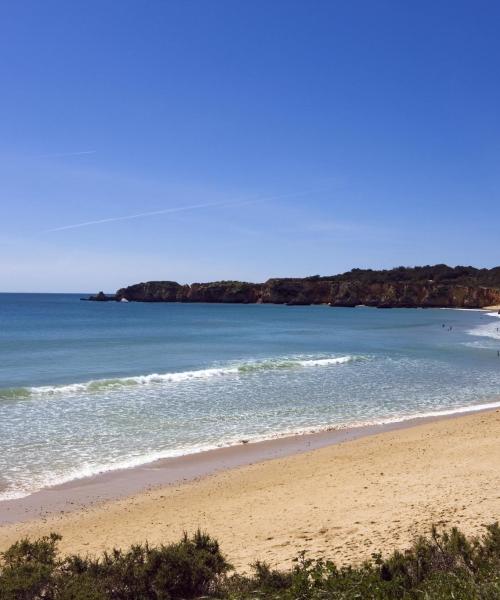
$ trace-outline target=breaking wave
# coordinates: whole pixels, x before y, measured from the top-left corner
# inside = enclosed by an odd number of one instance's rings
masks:
[[[500,340],[500,315],[496,312],[490,312],[485,315],[496,318],[495,320],[478,326],[468,331],[467,333],[474,336],[485,337],[491,338],[496,340]]]
[[[366,357],[349,355],[337,357],[293,357],[251,361],[220,367],[169,373],[155,373],[128,377],[93,380],[86,382],[60,385],[14,388],[0,390],[0,400],[14,400],[38,396],[67,395],[96,392],[126,387],[168,384],[200,379],[208,379],[227,376],[238,376],[258,371],[268,371],[286,369],[294,369],[340,365],[365,358]]]

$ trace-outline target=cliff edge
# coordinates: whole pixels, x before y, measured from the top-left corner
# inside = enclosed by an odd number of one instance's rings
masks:
[[[363,305],[381,308],[413,308],[417,307],[478,308],[500,304],[500,267],[489,269],[479,269],[472,267],[449,267],[445,265],[420,267],[400,267],[389,270],[366,270],[356,269],[342,274],[324,277],[316,276],[301,278],[274,278],[262,283],[252,283],[236,281],[223,281],[185,285],[170,281],[152,281],[136,284],[119,289],[114,296],[107,296],[101,292],[87,299],[98,301],[175,302],[238,303],[268,303],[294,305],[327,304],[331,306],[348,307]]]

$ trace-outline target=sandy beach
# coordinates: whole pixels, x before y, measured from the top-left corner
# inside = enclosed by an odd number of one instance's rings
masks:
[[[97,553],[115,546],[125,547],[132,543],[148,540],[152,544],[177,540],[184,530],[190,532],[200,527],[218,538],[225,553],[238,569],[246,570],[257,558],[284,567],[302,549],[314,556],[328,556],[340,562],[362,560],[378,549],[386,553],[395,548],[402,548],[419,534],[427,533],[432,523],[445,526],[459,525],[467,532],[480,531],[482,524],[498,520],[500,513],[500,409],[453,418],[444,419],[340,442],[310,451],[233,468],[181,484],[173,484],[77,510],[0,527],[0,551],[22,536],[36,537],[54,530],[62,535],[62,552]]]

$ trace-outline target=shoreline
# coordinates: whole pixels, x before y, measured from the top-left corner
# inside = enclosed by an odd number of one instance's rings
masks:
[[[19,501],[22,506],[23,499],[35,494],[39,494],[40,487],[42,492],[47,492],[51,489],[57,489],[62,486],[83,484],[90,481],[94,478],[104,477],[108,472],[152,467],[156,467],[156,460],[165,460],[169,456],[182,455],[190,453],[196,454],[213,449],[218,443],[238,445],[238,435],[232,435],[241,427],[237,424],[230,431],[211,436],[209,431],[206,435],[196,436],[200,442],[196,443],[182,445],[182,439],[177,443],[171,443],[171,448],[162,448],[162,440],[164,440],[164,432],[160,430],[159,434],[150,444],[125,445],[126,451],[122,452],[121,456],[114,456],[114,452],[96,452],[90,447],[86,448],[89,459],[85,465],[75,457],[66,467],[63,460],[58,473],[54,473],[51,463],[50,452],[46,452],[47,458],[44,464],[40,462],[35,471],[35,478],[30,480],[26,477],[27,473],[23,471],[16,475],[13,470],[12,475],[9,469],[6,475],[6,482],[0,481],[0,503],[0,514],[5,510],[5,506],[11,506]],[[265,437],[270,438],[274,437],[279,438],[289,435],[302,434],[312,428],[306,427],[296,427],[293,423],[294,419],[290,419],[290,426],[284,428],[282,423],[276,418],[271,425],[261,421],[260,428],[248,428],[248,433],[242,433],[240,437],[249,437],[252,443]],[[203,375],[215,370],[232,372],[239,368],[240,363],[229,363],[194,371],[166,373],[152,373],[144,375],[130,375],[126,377],[116,377],[121,386],[126,379],[148,382],[156,377],[161,379],[174,380]],[[99,386],[113,382],[114,378],[102,379],[97,378],[82,382],[73,383],[50,386],[46,385],[29,388],[33,396],[37,393],[50,395],[59,391],[65,392],[70,388],[78,389],[87,387],[92,388],[95,383],[96,389],[101,390]],[[351,413],[348,418],[344,416],[337,417],[341,427],[350,430],[355,426],[370,425],[371,423],[362,422],[357,415]],[[327,429],[331,422],[331,417],[322,414],[319,427]],[[350,357],[340,357],[332,358],[332,361],[342,361],[349,358],[354,360],[372,357],[354,356]],[[394,420],[391,417],[372,419],[365,420],[380,423]],[[421,415],[413,414],[410,419],[428,415],[425,410],[420,409]],[[450,415],[454,412],[462,412],[458,409],[452,408],[443,412]],[[33,508],[29,506],[25,511],[26,505],[23,509],[23,513],[33,514]],[[465,402],[477,402],[477,398],[472,397],[461,400]],[[411,412],[408,408],[401,407],[398,412]],[[476,410],[479,407],[469,407],[466,412]],[[124,398],[129,394],[127,387],[123,393]],[[137,451],[137,445],[141,446],[141,450],[134,453],[134,445]],[[116,497],[109,493],[105,493],[106,498]],[[245,362],[241,366],[242,371],[248,367]],[[139,431],[139,438],[142,442],[143,431]],[[481,315],[485,322],[491,317]],[[457,318],[457,322],[467,321],[467,319],[461,319]],[[479,317],[475,317],[473,321],[479,323]],[[409,419],[406,414],[399,419]],[[154,449],[159,447],[162,451],[154,452]],[[318,424],[316,423],[312,427],[318,430]],[[130,387],[131,395],[136,388]],[[308,422],[315,421],[312,415]],[[138,488],[132,488],[130,492],[135,492]],[[488,391],[496,393],[496,388]],[[451,312],[445,319],[451,318]],[[258,367],[259,360],[256,359],[255,362]],[[264,431],[267,435],[259,436]],[[418,408],[411,410],[414,414]],[[259,361],[265,363],[266,358]],[[283,432],[283,429],[288,429],[288,432]],[[7,448],[7,455],[11,449]],[[83,503],[77,498],[80,505]],[[252,361],[248,363],[253,367]],[[488,311],[482,311],[488,315]],[[46,502],[40,502],[43,506]],[[70,497],[69,502],[74,500]],[[19,461],[20,466],[23,461]],[[161,483],[165,482],[162,478]],[[18,439],[22,439],[19,435]],[[217,437],[220,439],[212,439]],[[0,515],[0,523],[2,519]],[[8,468],[10,469],[10,462]]]
[[[446,417],[410,424],[396,425],[391,429],[314,448],[303,444],[296,453],[239,466],[227,464],[221,470],[173,484],[152,488],[121,499],[106,501],[70,512],[58,512],[36,520],[0,526],[0,552],[22,537],[37,538],[55,531],[63,536],[60,546],[62,554],[99,555],[103,552],[147,541],[151,545],[175,542],[186,532],[190,534],[200,528],[215,537],[236,569],[246,571],[257,560],[264,560],[274,567],[287,568],[300,551],[306,551],[310,557],[329,557],[339,564],[358,564],[379,550],[386,554],[406,547],[420,535],[428,534],[433,524],[446,528],[457,526],[468,535],[478,534],[484,525],[500,518],[500,445],[500,409],[465,415]]]
[[[500,407],[500,398],[489,402],[412,417],[390,420],[379,423],[340,427],[329,426],[319,430],[280,435],[267,439],[252,441],[243,440],[239,443],[176,456],[157,459],[134,466],[109,470],[46,487],[19,498],[0,500],[0,533],[2,526],[47,518],[56,514],[65,514],[98,506],[104,503],[122,500],[138,494],[160,488],[196,481],[218,473],[280,458],[285,458],[385,433],[413,428],[425,424],[483,413],[493,412]]]

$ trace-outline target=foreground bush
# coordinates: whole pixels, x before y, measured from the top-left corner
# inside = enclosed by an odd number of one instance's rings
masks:
[[[116,550],[105,554],[99,559],[70,556],[63,559],[57,559],[57,542],[62,538],[54,534],[34,542],[23,540],[15,544],[3,554],[0,566],[0,600],[30,600],[34,599],[61,600],[157,600],[197,598],[201,596],[218,596],[220,579],[231,567],[222,555],[217,542],[205,534],[198,532],[191,538],[185,536],[179,543],[152,548],[147,545],[132,546],[127,552]]]
[[[337,568],[331,561],[309,559],[303,552],[289,571],[274,571],[264,563],[255,563],[253,576],[228,575],[231,567],[222,554],[216,541],[199,531],[191,538],[185,536],[179,543],[152,548],[147,545],[132,546],[127,552],[116,550],[97,559],[74,556],[60,558],[57,553],[57,543],[61,538],[54,534],[36,541],[21,540],[2,555],[0,562],[0,600],[176,600],[202,597],[241,600],[264,598],[280,600],[359,599],[418,599],[491,600],[500,599],[500,529],[497,523],[487,527],[483,537],[469,539],[456,529],[440,534],[434,528],[429,538],[420,538],[405,552],[394,552],[387,560],[377,555],[361,566]]]

